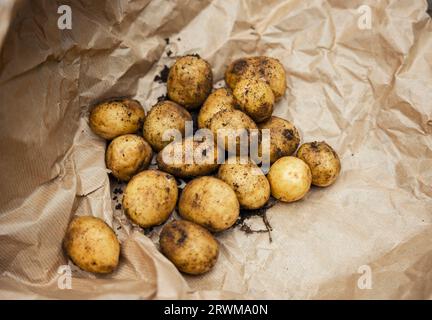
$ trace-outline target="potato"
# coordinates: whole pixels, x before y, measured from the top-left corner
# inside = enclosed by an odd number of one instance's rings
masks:
[[[212,172],[218,168],[217,157],[218,152],[217,148],[212,141],[194,141],[194,137],[188,137],[180,141],[173,142],[164,148],[158,155],[156,159],[159,169],[181,178],[187,178],[210,174]],[[192,147],[189,160],[184,153],[188,150],[186,146],[190,143]],[[176,153],[176,152],[178,152],[178,157]]]
[[[311,170],[312,176],[312,184],[317,186],[324,187],[331,185],[339,175],[341,170],[341,164],[338,156],[331,146],[329,146],[325,141],[320,142],[304,143],[299,149],[296,156],[307,163]]]
[[[238,201],[243,208],[250,209],[258,209],[265,205],[269,199],[270,195],[270,186],[268,181],[264,174],[257,165],[247,158],[241,158],[239,157],[234,159],[228,159],[225,163],[220,166],[218,173],[218,177],[229,185],[236,193]]]
[[[175,178],[170,174],[156,170],[146,170],[134,176],[129,182],[125,189],[123,196],[123,208],[126,215],[135,223],[144,228],[160,225],[167,220],[174,209],[178,198],[178,190]]]
[[[106,167],[111,170],[113,176],[120,180],[127,181],[138,172],[148,167],[152,159],[152,150],[150,145],[145,140],[145,139],[137,135],[131,134],[127,134],[115,138],[110,143],[106,152]]]
[[[173,221],[165,225],[161,232],[159,242],[162,253],[182,272],[194,275],[202,274],[209,271],[215,264],[217,260],[219,252],[219,246],[217,240],[205,229],[198,225],[188,221],[181,220],[179,221]]]
[[[171,142],[172,142],[174,138],[163,141],[163,135],[167,130],[174,129],[178,130],[184,137],[185,133],[185,129],[186,121],[192,121],[192,118],[188,111],[179,105],[171,101],[166,100],[158,103],[154,106],[152,108],[148,114],[143,127],[143,136],[150,144],[154,150],[158,152]]]
[[[119,259],[120,249],[120,244],[113,230],[102,220],[98,218],[89,216],[81,216],[73,219],[69,225],[66,234],[63,244],[65,250],[67,254],[75,264],[83,270],[95,273],[110,273],[117,267]]]
[[[272,166],[267,176],[271,187],[271,192],[274,198],[284,202],[291,202],[296,201],[304,197],[310,188],[312,179],[311,172],[307,164],[302,160],[298,158],[290,156],[279,158]]]
[[[233,92],[234,97],[241,110],[251,117],[256,122],[261,122],[266,120],[271,117],[275,100],[271,87],[265,81],[254,79],[241,79],[237,83]]]
[[[185,107],[186,109],[191,110],[201,106],[211,92],[213,84],[213,76],[210,64],[196,55],[188,55],[178,59],[170,69],[167,82],[167,92],[169,99]]]
[[[231,227],[236,221],[239,215],[239,203],[235,193],[231,187],[223,181],[214,177],[206,176],[197,178],[187,183],[180,197],[179,204],[179,214],[185,219],[196,223],[212,231],[222,231]]]
[[[296,150],[300,142],[300,136],[298,131],[294,125],[287,120],[274,116],[264,122],[259,124],[258,126],[260,130],[265,129],[270,129],[270,162],[273,163],[280,158],[284,156],[289,156],[293,154]]]
[[[286,87],[286,74],[283,66],[277,59],[264,56],[255,56],[257,57],[242,58],[236,60],[229,65],[225,73],[225,80],[228,86],[233,90],[241,79],[257,79],[266,81],[272,89],[276,101],[285,95]]]
[[[224,144],[223,146],[219,146],[221,149],[224,145],[225,150],[229,150],[229,140],[235,142],[237,153],[239,152],[240,148],[241,141],[249,142],[250,136],[250,130],[255,129],[259,129],[255,123],[251,118],[241,111],[237,110],[230,111],[226,110],[217,113],[213,118],[210,123],[210,129],[216,140],[218,133],[223,138]],[[224,130],[228,130],[225,133]]]
[[[236,105],[235,100],[232,93],[230,89],[224,88],[220,88],[211,93],[206,100],[200,110],[198,117],[198,128],[210,128],[210,122],[214,115],[220,111],[224,111],[226,110],[233,111]]]
[[[115,100],[111,100],[94,106],[91,111],[89,121],[90,127],[94,133],[105,139],[110,140],[118,136],[139,131],[145,119],[145,114],[144,110],[138,101],[130,99],[119,99]]]

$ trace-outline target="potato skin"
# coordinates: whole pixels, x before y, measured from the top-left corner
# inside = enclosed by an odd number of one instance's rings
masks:
[[[115,138],[111,141],[107,149],[105,159],[107,168],[111,170],[114,177],[123,181],[129,181],[132,176],[138,172],[148,167],[151,161],[153,153],[150,145],[140,136],[132,134],[127,134]]]
[[[173,129],[179,130],[184,137],[185,133],[185,127],[186,121],[192,121],[192,118],[188,111],[174,102],[166,100],[155,104],[148,114],[143,127],[143,137],[149,142],[153,149],[157,152],[161,150],[173,140],[163,141],[163,135],[166,130]]]
[[[242,208],[249,209],[256,209],[260,208],[266,204],[270,197],[270,185],[266,177],[259,167],[250,160],[246,158],[244,163],[240,159],[242,158],[236,158],[234,163],[230,163],[229,159],[219,167],[218,178],[227,183],[235,192]]]
[[[113,230],[102,220],[98,218],[89,216],[81,216],[73,219],[68,227],[64,241],[63,246],[67,254],[77,266],[86,271],[96,273],[111,273],[118,265],[120,250],[120,244]]]
[[[264,122],[259,124],[258,126],[260,130],[265,129],[270,129],[270,162],[273,163],[280,158],[284,156],[291,156],[297,149],[299,145],[300,141],[300,135],[297,129],[290,121],[274,116]]]
[[[283,66],[278,59],[265,56],[256,56],[254,57],[242,58],[234,61],[229,65],[225,73],[225,80],[228,86],[233,90],[240,79],[259,79],[267,82],[270,86],[274,94],[275,100],[277,101],[285,95],[286,87],[286,74]]]
[[[188,221],[178,220],[166,224],[161,232],[159,241],[162,253],[176,266],[179,271],[189,274],[194,275],[202,274],[208,272],[216,263],[219,253],[219,246],[217,240],[205,229],[198,225]]]
[[[312,177],[311,172],[307,164],[302,160],[295,157],[289,156],[287,157],[283,157],[277,160],[271,167],[267,177],[270,183],[272,196],[277,199],[284,202],[291,202],[299,200],[304,197],[310,188]]]
[[[89,121],[90,127],[94,133],[105,139],[110,140],[118,136],[125,134],[134,133],[140,130],[145,118],[145,112],[141,105],[138,101],[130,99],[116,99],[104,102],[94,106],[90,113]]]
[[[210,64],[206,61],[195,55],[188,55],[178,59],[170,69],[167,82],[167,92],[169,99],[183,106],[188,110],[192,110],[200,106],[211,92],[213,84],[213,76]]]
[[[177,141],[173,142],[160,151],[156,159],[159,169],[181,178],[188,178],[205,175],[209,174],[214,171],[219,167],[217,160],[218,150],[213,141],[211,143],[204,141],[203,142],[193,141],[193,137],[188,137],[178,142]],[[191,143],[193,146],[193,150],[194,154],[201,153],[202,158],[192,158],[192,163],[186,163],[185,159],[186,143]],[[181,148],[181,159],[174,159],[179,160],[178,163],[171,163],[164,160],[166,155],[173,157],[175,153],[176,148]]]
[[[174,209],[178,198],[178,190],[175,178],[170,174],[157,170],[145,170],[134,176],[127,185],[123,195],[123,208],[126,215],[135,223],[144,228],[160,225],[167,220]]]
[[[209,128],[212,117],[218,112],[227,110],[232,111],[235,109],[236,105],[234,97],[230,89],[226,88],[221,88],[216,90],[208,96],[200,110],[198,117],[198,128]]]
[[[195,179],[189,182],[184,189],[180,197],[179,204],[179,214],[185,219],[193,222],[205,227],[211,231],[222,231],[231,227],[236,221],[239,215],[239,203],[235,193],[231,187],[222,180],[208,176],[203,176]]]
[[[234,97],[240,107],[240,109],[252,118],[256,122],[261,122],[270,118],[272,114],[275,100],[271,87],[265,81],[254,79],[241,79],[237,83],[233,92]]]
[[[297,157],[301,159],[307,163],[311,170],[312,176],[312,184],[321,187],[325,187],[333,184],[340,173],[341,169],[341,165],[340,160],[336,152],[326,142],[322,141],[323,142],[314,142],[302,144],[297,153]]]

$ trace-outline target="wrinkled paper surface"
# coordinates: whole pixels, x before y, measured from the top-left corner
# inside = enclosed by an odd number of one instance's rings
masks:
[[[347,1],[343,0],[323,1],[227,1],[63,1],[72,8],[72,30],[60,30],[57,26],[59,4],[55,1],[9,1],[0,2],[0,149],[0,298],[48,298],[77,299],[100,298],[289,298],[293,299],[364,298],[432,298],[432,28],[425,1]],[[271,244],[266,233],[246,234],[237,228],[216,235],[221,247],[219,261],[211,272],[198,277],[184,276],[157,250],[157,228],[145,236],[141,228],[133,227],[113,200],[115,188],[104,165],[105,141],[90,132],[87,118],[90,105],[110,97],[129,96],[139,100],[147,111],[165,91],[167,85],[153,81],[165,65],[171,66],[176,57],[190,53],[198,53],[212,64],[215,81],[222,81],[225,68],[234,59],[250,55],[268,55],[280,59],[287,72],[288,89],[286,96],[276,105],[274,114],[290,120],[300,129],[302,141],[325,140],[339,153],[342,163],[342,174],[330,188],[313,188],[303,200],[289,204],[278,203],[267,212],[273,231]],[[61,247],[67,225],[74,215],[92,215],[102,218],[116,230],[122,246],[119,268],[113,274],[100,276],[83,272],[69,262]],[[72,267],[72,289],[59,289],[59,269],[64,264]],[[357,9],[365,5],[371,9],[371,29],[361,27],[364,11]],[[255,229],[263,229],[261,218],[246,220]]]

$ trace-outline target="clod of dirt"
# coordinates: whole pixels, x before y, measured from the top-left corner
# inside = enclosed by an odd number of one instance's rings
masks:
[[[165,64],[164,67],[159,74],[155,76],[154,81],[155,82],[162,83],[166,83],[168,78],[169,70],[169,69]]]

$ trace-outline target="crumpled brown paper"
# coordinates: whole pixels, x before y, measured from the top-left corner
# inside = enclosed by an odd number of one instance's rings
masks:
[[[0,195],[0,298],[63,298],[67,299],[110,298],[343,298],[432,298],[432,28],[425,1],[227,1],[161,1],[124,2],[64,1],[72,8],[72,30],[58,30],[57,25],[59,3],[52,1],[3,1],[0,5],[0,170],[2,174]],[[276,105],[275,114],[293,121],[302,133],[302,141],[325,140],[338,151],[342,162],[342,173],[335,185],[324,189],[314,187],[302,201],[289,204],[278,204],[267,212],[273,231],[271,244],[266,233],[248,235],[236,228],[217,235],[221,248],[219,261],[212,272],[198,277],[183,276],[157,250],[157,228],[145,236],[141,229],[132,226],[112,200],[118,193],[118,186],[110,182],[104,163],[105,142],[90,132],[87,121],[88,105],[109,97],[130,96],[140,101],[147,111],[166,90],[165,85],[153,80],[164,66],[173,64],[175,57],[196,52],[212,63],[215,80],[221,80],[227,64],[238,57],[261,54],[278,58],[285,66],[288,78],[288,90],[285,98]],[[96,276],[79,270],[70,263],[62,251],[61,244],[68,223],[75,214],[100,216],[115,229],[122,243],[121,265],[112,275]],[[72,267],[72,289],[59,289],[59,270],[63,264]],[[371,9],[371,29],[359,28],[363,5]],[[263,227],[258,217],[246,221],[257,230]]]

